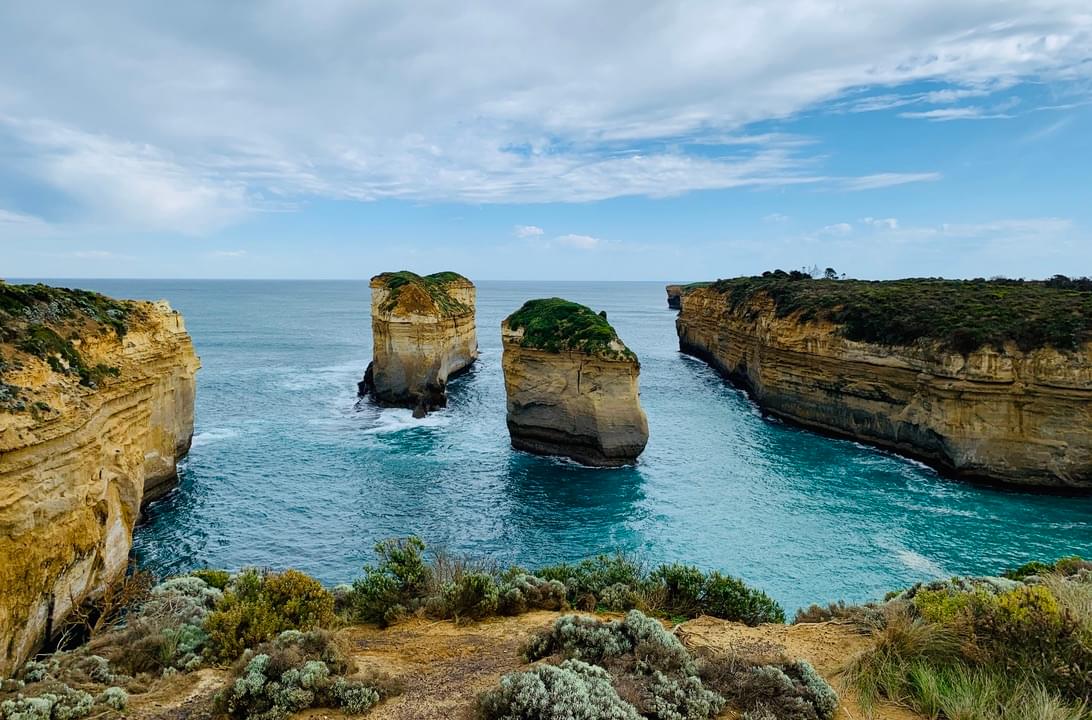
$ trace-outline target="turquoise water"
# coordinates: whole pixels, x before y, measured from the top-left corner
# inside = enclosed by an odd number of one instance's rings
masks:
[[[123,297],[166,298],[184,314],[204,366],[199,376],[197,426],[192,453],[182,464],[179,490],[151,506],[136,533],[134,553],[141,564],[164,573],[202,565],[298,567],[330,583],[351,580],[370,557],[375,540],[412,533],[450,549],[533,565],[617,550],[634,551],[650,562],[678,560],[736,573],[792,608],[814,601],[873,599],[910,582],[953,573],[990,572],[1028,560],[1088,551],[1092,540],[1092,501],[999,491],[945,480],[921,465],[850,442],[834,440],[764,419],[744,395],[727,385],[707,365],[680,354],[662,283],[479,283],[478,327],[481,358],[473,371],[452,383],[449,409],[415,422],[408,412],[356,404],[355,387],[371,354],[367,282],[69,281],[76,285]],[[589,469],[511,451],[504,422],[505,400],[500,364],[499,322],[526,299],[557,294],[603,310],[641,360],[642,403],[648,415],[651,439],[638,467],[623,469]]]

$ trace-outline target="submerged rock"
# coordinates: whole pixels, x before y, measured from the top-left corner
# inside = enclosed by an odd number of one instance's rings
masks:
[[[585,306],[557,298],[531,300],[502,323],[503,368],[507,398],[507,423],[514,448],[538,454],[564,456],[593,467],[632,464],[644,449],[648,439],[648,422],[639,402],[638,378],[640,365],[636,356],[623,344],[602,313],[598,315]]]
[[[359,386],[360,395],[371,395],[381,405],[412,408],[416,417],[422,417],[430,411],[447,405],[446,386],[449,379],[470,366],[478,357],[475,320],[476,287],[466,278],[454,272],[442,272],[423,277],[407,271],[379,274],[371,279],[372,303],[373,358]]]

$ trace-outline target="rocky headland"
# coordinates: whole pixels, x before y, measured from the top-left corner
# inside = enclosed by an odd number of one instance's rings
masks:
[[[771,273],[761,277],[724,280],[683,290],[677,328],[681,350],[705,360],[749,393],[766,412],[813,429],[881,446],[924,461],[952,475],[1018,486],[1085,492],[1092,490],[1092,293],[1061,277],[1048,282],[915,280],[879,282],[810,279],[799,274]]]
[[[671,284],[666,286],[667,300],[667,304],[669,308],[678,310],[681,309],[681,297],[683,290],[683,286],[676,284]]]
[[[195,373],[200,366],[181,316],[165,303],[115,301],[95,293],[46,287],[0,284],[0,618],[0,676],[27,658],[48,635],[59,629],[70,611],[123,574],[127,566],[133,528],[142,504],[169,491],[176,477],[176,463],[190,448],[194,422]]]
[[[639,401],[639,362],[606,320],[605,314],[597,314],[585,306],[556,298],[531,300],[502,323],[503,368],[507,398],[507,422],[513,447],[533,453],[562,456],[592,466],[616,466],[634,463],[648,441],[648,423]]]
[[[423,277],[407,271],[378,274],[370,282],[373,343],[373,358],[359,387],[361,395],[369,395],[383,406],[412,408],[418,418],[430,411],[447,405],[446,385],[449,379],[470,367],[478,356],[475,319],[476,290],[472,282],[457,273],[444,271]]]

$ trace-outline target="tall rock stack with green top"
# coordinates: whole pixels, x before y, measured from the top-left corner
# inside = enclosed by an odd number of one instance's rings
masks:
[[[563,456],[590,466],[618,466],[634,463],[648,442],[648,424],[639,401],[639,362],[607,321],[605,313],[597,314],[588,307],[558,298],[531,300],[502,322],[503,368],[507,398],[507,423],[514,448],[538,454]]]
[[[371,395],[380,405],[412,408],[417,418],[432,410],[447,405],[446,384],[451,377],[468,368],[478,357],[475,318],[476,289],[468,279],[454,272],[443,272],[425,276],[406,271],[384,273],[373,277],[370,284],[372,295],[373,358],[359,387],[361,395]]]

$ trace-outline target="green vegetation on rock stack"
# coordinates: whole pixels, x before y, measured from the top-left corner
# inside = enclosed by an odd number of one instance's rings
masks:
[[[517,311],[508,317],[505,322],[511,330],[524,330],[521,346],[553,352],[578,351],[611,359],[636,360],[636,356],[622,343],[613,327],[607,322],[605,314],[597,314],[586,306],[556,297],[528,301]]]
[[[72,341],[81,337],[114,332],[120,339],[128,330],[127,322],[138,309],[134,303],[115,300],[94,292],[51,287],[42,284],[30,285],[13,285],[0,281],[0,409],[15,411],[24,410],[27,406],[21,394],[21,388],[3,381],[7,371],[19,369],[25,355],[43,359],[56,372],[78,376],[82,386],[95,387],[107,377],[117,375],[117,369],[103,365],[89,366]]]
[[[1047,281],[997,279],[953,280],[925,278],[880,281],[813,279],[803,273],[778,271],[761,276],[719,280],[711,285],[714,290],[728,294],[730,310],[744,309],[755,296],[766,295],[773,301],[778,318],[798,313],[801,320],[828,320],[839,325],[846,339],[888,345],[911,345],[920,341],[937,342],[949,349],[965,354],[989,344],[999,349],[1008,341],[1025,351],[1049,346],[1061,350],[1073,350],[1092,337],[1092,282],[1059,276]]]
[[[470,312],[471,308],[451,296],[447,288],[454,283],[470,283],[468,279],[457,273],[449,271],[435,273],[425,276],[421,276],[409,271],[385,272],[373,278],[373,282],[377,280],[383,282],[390,294],[381,309],[390,313],[397,305],[402,289],[408,286],[415,286],[426,293],[443,315],[448,316]]]

